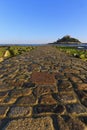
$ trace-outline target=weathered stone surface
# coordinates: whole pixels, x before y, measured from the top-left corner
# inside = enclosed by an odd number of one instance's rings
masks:
[[[87,111],[82,105],[75,103],[77,104],[68,104],[67,103],[66,108],[69,113],[76,114],[87,113]]]
[[[45,95],[41,96],[40,100],[39,98],[39,103],[42,104],[49,104],[49,105],[53,104],[57,104],[57,101],[51,96],[53,95],[48,94],[50,95]]]
[[[31,81],[37,84],[38,85],[54,85],[56,82],[54,75],[55,74],[50,74],[47,72],[33,72],[32,74]]]
[[[62,102],[66,104],[67,103],[73,103],[77,102],[77,100],[73,92],[66,92],[64,93],[60,93],[59,96]]]
[[[55,130],[87,130],[87,62],[84,61],[84,62],[80,59],[73,58],[73,57],[65,54],[65,53],[58,50],[54,47],[48,46],[39,46],[41,47],[36,47],[36,49],[18,56],[13,57],[7,59],[2,62],[0,62],[0,120],[0,129],[9,130],[29,130]]]
[[[49,117],[42,117],[40,118],[35,118],[37,119],[32,118],[28,119],[29,118],[23,119],[14,120],[10,122],[9,121],[8,127],[7,125],[6,130],[12,130],[10,129],[15,130],[54,130],[53,124],[52,123],[52,119]]]
[[[34,71],[40,71],[40,66],[41,65],[37,64],[34,63],[30,65],[28,69],[28,70],[33,72]]]
[[[62,105],[38,105],[34,107],[33,112],[36,114],[47,113],[51,113],[52,114],[53,113],[60,114],[65,112],[65,107]]]
[[[82,99],[87,97],[87,95],[85,91],[81,91],[77,90],[76,92],[80,100],[82,100]]]
[[[58,106],[54,107],[54,113],[60,114],[59,113],[61,114],[65,112],[65,107],[64,106],[60,104],[61,105],[56,105]]]
[[[7,84],[0,84],[0,92],[8,91],[13,89],[14,87],[15,86],[11,86]]]
[[[79,83],[81,84],[77,84],[78,91],[79,90],[87,90],[87,83]]]
[[[87,128],[82,122],[77,119],[73,118],[75,119],[70,119],[67,124],[69,126],[70,130],[86,130]]]
[[[17,117],[29,117],[32,113],[32,108],[30,107],[23,107],[15,106],[11,108],[8,114],[8,117],[14,118]]]
[[[70,130],[68,126],[64,121],[61,116],[60,118],[58,115],[57,120],[58,126],[59,128],[57,129],[62,130]]]
[[[37,100],[32,93],[31,95],[22,97],[18,99],[16,104],[19,105],[24,106],[28,105],[27,106],[36,104],[36,100]]]
[[[0,102],[0,105],[11,105],[16,102],[17,98],[10,97],[6,97],[3,101]]]
[[[38,86],[34,89],[33,90],[34,94],[38,97],[44,94],[46,94],[58,92],[57,87],[55,86],[48,85],[50,86],[45,85],[44,87],[44,85],[40,86],[42,85]]]
[[[77,83],[81,82],[82,83],[81,79],[79,77],[73,76],[69,78],[74,82]]]
[[[0,118],[2,118],[6,117],[7,112],[9,109],[9,107],[4,106],[0,106]]]
[[[24,83],[23,82],[22,88],[31,88],[35,87],[35,84],[29,81]]]
[[[60,92],[69,91],[69,92],[72,91],[72,85],[69,81],[65,80],[58,80],[58,89]]]
[[[26,88],[22,89],[17,89],[13,90],[10,94],[11,97],[18,97],[30,95],[32,92],[33,91],[29,88]]]
[[[79,118],[86,126],[87,124],[87,116],[85,115],[83,116],[79,116]]]
[[[0,92],[0,103],[2,101],[8,96],[8,92]]]
[[[82,104],[87,107],[87,98],[85,98],[82,100]]]
[[[16,80],[12,83],[15,88],[20,89],[22,88],[24,81],[20,80],[20,78],[16,79],[15,77]],[[18,78],[18,75],[17,76]]]
[[[35,114],[48,113],[52,113],[54,108],[54,106],[50,105],[36,105],[38,106],[34,106],[33,111],[34,115]]]

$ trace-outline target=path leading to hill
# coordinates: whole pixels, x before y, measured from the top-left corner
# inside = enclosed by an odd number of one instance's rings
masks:
[[[54,47],[48,46],[40,46],[30,52],[5,60],[4,62],[0,63],[0,130],[87,130],[87,62],[85,62],[79,59],[71,57],[66,54],[62,52],[61,52]]]

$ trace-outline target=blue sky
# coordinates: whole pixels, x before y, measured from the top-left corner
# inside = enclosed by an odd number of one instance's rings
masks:
[[[83,42],[87,42],[87,0],[0,0],[0,43],[44,43],[56,41],[57,39],[62,37],[65,35],[70,35],[77,38]]]

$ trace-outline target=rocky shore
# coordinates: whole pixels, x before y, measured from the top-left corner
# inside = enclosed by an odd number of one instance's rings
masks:
[[[29,52],[26,52],[23,54],[7,59],[0,63],[0,130],[87,130],[87,61],[84,61],[68,55],[52,46],[40,46]]]

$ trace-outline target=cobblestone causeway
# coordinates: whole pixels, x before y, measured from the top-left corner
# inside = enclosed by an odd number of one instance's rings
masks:
[[[21,55],[10,58],[0,63],[0,130],[87,130],[87,62],[77,58],[68,55],[63,52],[61,52],[54,47],[50,46],[39,46],[30,52],[25,53]]]

